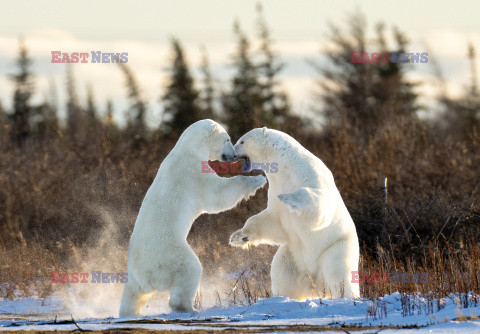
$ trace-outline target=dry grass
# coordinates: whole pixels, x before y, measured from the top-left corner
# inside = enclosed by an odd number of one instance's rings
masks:
[[[347,128],[331,128],[323,134],[292,133],[301,143],[324,161],[334,174],[337,184],[355,222],[362,247],[361,272],[428,272],[428,284],[362,284],[361,291],[365,297],[374,298],[394,291],[431,293],[442,297],[451,292],[480,292],[479,264],[480,210],[477,198],[480,187],[480,142],[455,142],[425,124],[381,128],[374,137],[359,142],[354,130]],[[134,145],[119,132],[103,130],[83,143],[73,143],[60,132],[48,139],[30,138],[20,147],[13,146],[4,136],[0,136],[0,267],[1,297],[13,297],[14,291],[34,292],[49,295],[50,270],[101,270],[103,266],[123,271],[128,240],[141,202],[162,160],[173,146],[177,138],[162,138],[154,135],[145,143]],[[244,224],[247,218],[266,207],[266,191],[262,190],[255,197],[232,210],[216,215],[203,215],[197,219],[188,238],[203,263],[205,280],[215,285],[214,293],[219,303],[249,304],[270,295],[269,266],[276,248],[264,246],[245,251],[231,248],[227,245],[229,235]],[[388,196],[386,201],[377,180],[388,177]]]
[[[53,290],[49,279],[51,271],[59,266],[59,262],[54,253],[48,250],[43,245],[33,242],[27,246],[24,244],[18,244],[8,248],[4,247],[0,248],[0,297],[10,299],[21,297],[25,297],[36,296],[42,298],[49,296]]]

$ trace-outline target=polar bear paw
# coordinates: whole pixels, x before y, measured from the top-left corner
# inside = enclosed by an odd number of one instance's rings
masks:
[[[260,175],[252,177],[247,177],[252,180],[252,186],[255,190],[262,187],[266,184],[267,181],[265,177],[266,176]]]
[[[247,198],[254,195],[259,188],[263,187],[266,183],[266,179],[263,175],[259,175],[257,176],[243,176],[245,179],[247,183],[248,190],[246,196]]]
[[[279,200],[285,204],[287,205],[288,210],[292,213],[300,214],[300,208],[302,204],[297,197],[295,193],[293,194],[282,194],[278,195]]]

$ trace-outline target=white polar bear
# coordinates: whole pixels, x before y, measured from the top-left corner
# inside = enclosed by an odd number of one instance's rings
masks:
[[[217,213],[233,207],[241,200],[254,194],[258,188],[267,183],[264,176],[249,177],[241,175],[223,179],[214,173],[202,173],[202,161],[213,160],[234,160],[234,148],[226,131],[216,122],[209,120],[201,120],[188,127],[181,136],[175,146],[162,163],[152,184],[147,192],[140,209],[130,241],[128,253],[128,281],[125,285],[119,314],[121,317],[137,315],[155,291],[170,291],[169,305],[174,311],[193,312],[193,301],[199,285],[202,268],[198,258],[187,242],[186,238],[195,219],[203,213]]]
[[[274,295],[285,296],[299,300],[303,300],[309,297],[329,297],[333,298],[348,297],[359,297],[359,285],[351,282],[351,271],[358,271],[359,245],[355,226],[335,184],[332,174],[320,159],[315,156],[290,136],[280,131],[265,128],[252,130],[240,138],[234,147],[237,157],[244,157],[247,161],[267,163],[277,163],[278,173],[266,173],[269,183],[267,208],[258,214],[250,217],[242,228],[231,235],[230,245],[248,247],[248,245],[271,244],[280,246],[272,261],[271,268],[272,291]]]

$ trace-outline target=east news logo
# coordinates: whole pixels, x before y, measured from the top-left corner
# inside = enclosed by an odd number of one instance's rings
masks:
[[[128,63],[128,52],[114,53],[96,51],[91,51],[90,53],[84,52],[79,52],[67,53],[59,51],[51,51],[52,58],[50,63],[88,63],[90,57],[90,63]]]
[[[352,51],[352,56],[351,63],[388,63],[389,59],[393,63],[428,63],[428,52],[416,53],[394,52],[389,53],[387,52],[376,52],[370,53],[359,51]]]
[[[70,273],[59,271],[52,271],[51,273],[52,277],[51,282],[54,283],[89,283],[89,278],[90,276],[88,272],[76,272]],[[124,272],[119,272],[117,273],[113,272],[91,271],[91,278],[90,283],[128,283],[128,274]]]

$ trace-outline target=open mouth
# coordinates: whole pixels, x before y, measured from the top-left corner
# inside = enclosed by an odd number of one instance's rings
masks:
[[[249,172],[251,167],[251,163],[250,159],[247,155],[243,155],[236,158],[236,161],[240,161],[242,165],[242,171],[240,172],[244,173]]]

